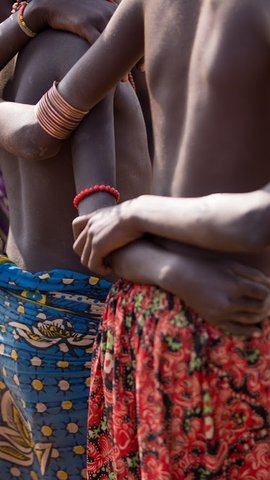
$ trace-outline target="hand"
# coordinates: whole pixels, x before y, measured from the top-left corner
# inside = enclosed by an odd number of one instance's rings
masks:
[[[33,3],[39,2],[42,23],[54,29],[68,31],[77,35],[85,39],[92,45],[97,39],[106,26],[116,8],[115,4],[106,0],[80,0],[79,4],[73,0],[33,0]]]
[[[89,215],[78,217],[73,221],[73,232],[75,240],[73,247],[74,251],[81,257],[81,263],[92,271],[102,276],[110,274],[112,272],[111,268],[106,261],[106,257],[112,252],[128,244],[141,237],[143,233],[137,230],[131,217],[128,213],[132,201],[127,201],[117,206],[109,207],[101,209],[94,213]]]
[[[183,257],[177,254],[169,252],[145,240],[139,240],[113,253],[110,257],[110,263],[114,272],[118,276],[137,283],[155,284],[184,300],[186,304],[198,312],[203,319],[233,335],[248,337],[255,333],[260,333],[259,324],[269,315],[270,301],[270,283],[268,278],[261,272],[256,269],[242,265],[232,261],[213,261],[192,257]]]
[[[256,269],[228,260],[213,260],[190,256],[182,258],[170,253],[167,257],[167,266],[163,270],[162,276],[159,285],[165,289],[184,299],[186,303],[199,313],[203,319],[232,334],[240,336],[249,336],[255,333],[260,333],[258,325],[269,316],[270,302],[270,281],[263,273]]]

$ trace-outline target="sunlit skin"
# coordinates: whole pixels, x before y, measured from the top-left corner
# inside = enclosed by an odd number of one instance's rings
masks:
[[[260,188],[268,181],[268,102],[269,40],[268,33],[269,3],[265,0],[259,2],[230,0],[226,3],[217,1],[123,0],[117,10],[103,35],[59,84],[59,92],[73,105],[79,108],[92,108],[115,83],[120,80],[141,57],[145,55],[145,67],[154,127],[154,165],[153,190],[155,194],[173,197],[177,203],[181,197],[196,197],[217,192],[243,192]],[[166,275],[158,275],[162,270],[162,262],[153,266],[150,260],[147,280],[156,275],[157,283],[180,295],[207,317],[208,310],[221,313],[218,321],[224,320],[245,322],[243,316],[239,320],[239,313],[247,310],[247,297],[251,298],[250,311],[257,311],[261,302],[254,302],[259,296],[243,290],[235,296],[230,289],[244,277],[233,269],[228,256],[198,250],[156,237],[152,249],[159,252],[165,262],[164,252],[178,252],[179,256],[167,263]],[[60,147],[60,143],[47,135],[37,123],[32,106],[7,104],[0,105],[0,119],[7,119],[0,134],[0,143],[10,151],[23,149],[27,158],[44,158],[54,154]],[[117,252],[117,262],[112,261],[117,274],[126,271],[131,280],[139,280],[134,258],[140,252],[144,257],[145,249],[137,243],[123,253],[125,268],[121,262],[121,252]],[[240,253],[233,254],[233,262],[242,262],[269,274],[268,249],[262,252],[245,255]],[[249,270],[244,276],[266,282],[258,273]],[[81,246],[76,253],[83,253],[83,264],[92,267],[88,259]],[[201,285],[210,285],[214,278],[215,295]],[[194,292],[204,292],[204,302],[200,303]],[[74,227],[76,235],[82,230],[80,218]],[[260,312],[261,318],[267,313],[264,308]],[[87,227],[83,235],[87,238]]]
[[[148,193],[150,186],[150,162],[145,129],[141,109],[133,89],[129,83],[120,83],[118,87],[102,100],[85,120],[72,138],[63,144],[60,152],[53,158],[45,162],[30,162],[20,157],[1,151],[1,168],[3,172],[8,194],[10,210],[10,231],[7,246],[7,252],[10,258],[23,268],[33,272],[55,268],[64,268],[89,273],[73,250],[72,220],[76,217],[77,212],[72,203],[76,192],[82,189],[86,180],[90,184],[116,184],[121,190],[123,200],[136,196],[140,192]],[[54,80],[60,80],[64,75],[89,47],[89,43],[82,39],[69,33],[46,30],[25,46],[18,59],[14,77],[5,90],[5,98],[14,101],[34,104],[49,87]],[[87,212],[116,203],[112,196],[100,194],[92,198],[89,206],[86,201],[80,206],[82,213],[88,205]],[[115,10],[106,0],[100,4],[104,7],[104,17]],[[127,153],[130,159],[129,170],[132,179],[129,183],[125,182]],[[13,24],[9,20],[2,37],[10,37]],[[93,5],[92,30],[96,31],[94,1]],[[39,18],[40,10],[32,10],[31,19]],[[74,11],[74,2],[66,1],[67,10]],[[14,48],[20,44],[20,30],[17,25],[18,38],[14,42]],[[82,11],[86,20],[85,6],[89,9],[89,2],[84,1]],[[0,60],[5,61],[4,49],[1,49]],[[55,16],[51,15],[52,20],[59,26]],[[122,138],[128,139],[128,143],[123,143]],[[61,19],[61,24],[68,20]]]

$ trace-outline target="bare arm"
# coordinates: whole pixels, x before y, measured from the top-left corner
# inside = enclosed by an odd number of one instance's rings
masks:
[[[92,44],[103,30],[115,10],[113,4],[105,0],[92,0],[90,4],[88,0],[80,0],[80,7],[72,0],[41,0],[32,0],[28,5],[25,11],[24,15],[26,23],[32,31],[37,33],[48,27],[56,29],[65,30],[77,34]],[[0,26],[1,49],[0,50],[0,70],[12,59],[14,55],[26,45],[30,39],[20,28],[17,21],[18,14],[10,15],[11,4],[14,2],[5,1],[1,3],[1,11],[0,11],[2,22]]]
[[[77,62],[60,83],[58,87],[60,94],[72,105],[81,110],[89,110],[129,71],[143,55],[144,45],[144,26],[142,5],[140,0],[123,0],[114,14],[105,31],[89,51]]]
[[[263,188],[257,191],[239,194],[214,194],[199,198],[168,198],[152,196],[143,196],[130,203],[130,216],[127,212],[126,220],[135,230],[161,236],[173,240],[213,250],[229,252],[255,252],[270,245],[270,183]]]
[[[113,270],[118,276],[134,282],[155,285],[181,298],[207,321],[232,334],[247,336],[260,330],[259,323],[266,318],[269,312],[269,280],[258,270],[227,260],[214,260],[205,259],[201,256],[175,254],[164,250],[145,240],[139,240],[111,254],[110,260]]]
[[[113,109],[113,92],[105,97],[86,117],[73,136],[72,141],[72,155],[75,185],[77,193],[87,187],[95,185],[107,184],[116,187],[116,169],[115,146]],[[80,202],[78,211],[81,215],[86,213],[93,212],[99,208],[108,206],[115,205],[115,199],[109,194],[105,192],[99,192],[87,197]]]
[[[59,84],[59,91],[70,104],[82,110],[92,107],[98,103],[105,95],[130,69],[142,56],[144,37],[143,13],[140,0],[123,0],[109,24],[108,28],[70,71]],[[33,160],[48,158],[54,156],[59,150],[62,142],[50,136],[38,123],[35,113],[35,107],[27,105],[18,105],[3,101],[0,105],[0,125],[5,127],[0,129],[0,146],[16,156],[22,156],[26,159]],[[34,31],[35,25],[29,25]]]
[[[193,198],[176,198],[145,195],[110,209],[105,209],[88,216],[88,223],[77,239],[74,246],[76,252],[82,255],[85,263],[99,271],[103,268],[103,259],[112,252],[130,243],[146,234],[150,234],[183,243],[211,250],[227,252],[255,252],[270,246],[270,229],[269,225],[270,209],[270,184],[262,189],[252,192],[240,194],[215,194],[203,197]]]

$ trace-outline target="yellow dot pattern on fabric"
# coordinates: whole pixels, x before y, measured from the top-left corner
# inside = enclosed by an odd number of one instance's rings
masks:
[[[73,405],[74,404],[70,401],[63,401],[61,405],[62,407],[62,409],[67,410],[68,410],[72,409]]]
[[[62,281],[62,283],[66,285],[70,285],[70,284],[74,283],[74,279],[70,278],[63,278]]]
[[[41,429],[42,434],[45,436],[51,436],[53,432],[52,428],[50,426],[44,425]]]
[[[36,472],[32,471],[31,470],[30,476],[31,480],[38,480],[38,476]]]
[[[4,344],[0,344],[0,354],[4,354],[5,349]]]
[[[32,381],[32,385],[34,389],[39,391],[43,389],[44,385],[43,384],[40,380],[36,379]]]
[[[25,310],[23,306],[21,305],[17,308],[17,312],[23,314],[25,313]]]
[[[44,413],[47,409],[47,408],[46,404],[39,402],[41,403],[37,403],[36,405],[36,409],[38,413]]]
[[[95,285],[99,282],[99,278],[97,277],[91,276],[89,279],[89,284],[91,285]]]
[[[13,466],[10,470],[10,474],[15,477],[19,477],[21,476],[21,472],[18,468],[14,467]]]
[[[6,388],[5,384],[1,381],[0,382],[0,389],[5,389]]]
[[[51,455],[52,458],[58,458],[59,456],[59,451],[57,449],[53,449]]]
[[[86,386],[89,387],[90,385],[90,377],[88,377],[85,381]]]
[[[21,398],[21,403],[24,409],[26,409],[26,402],[22,399]]]
[[[32,365],[35,366],[41,366],[42,362],[42,360],[38,357],[32,357],[31,362]]]
[[[1,325],[0,328],[2,333],[6,333],[7,331],[6,326],[5,325]]]
[[[15,384],[19,386],[20,385],[20,381],[17,375],[16,374],[13,376],[13,380]]]
[[[62,380],[58,382],[58,387],[61,389],[59,390],[65,391],[69,390],[70,386],[69,382],[65,380]]]
[[[49,273],[46,273],[41,275],[38,277],[42,280],[44,280],[50,278],[50,277]]]
[[[85,448],[83,446],[77,445],[79,446],[75,446],[73,449],[74,453],[80,455],[84,454],[85,452]]]
[[[67,480],[68,478],[68,474],[64,471],[58,471],[56,475],[58,480]]]
[[[66,428],[69,433],[73,433],[73,434],[78,432],[79,428],[77,424],[72,422],[70,422],[67,426]]]
[[[7,373],[5,367],[3,367],[2,370],[3,375],[6,377],[7,377]]]
[[[59,344],[58,346],[59,350],[65,353],[68,352],[69,349],[67,345],[65,344]]]
[[[16,361],[17,361],[18,357],[18,354],[16,350],[12,350],[11,353],[11,358]]]
[[[57,366],[60,368],[68,368],[69,366],[69,362],[65,361],[59,361],[58,363],[57,361]]]

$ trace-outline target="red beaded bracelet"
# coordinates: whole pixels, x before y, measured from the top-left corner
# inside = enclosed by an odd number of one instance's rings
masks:
[[[117,203],[120,201],[120,194],[118,190],[113,187],[109,185],[95,185],[92,187],[90,187],[83,190],[74,197],[73,203],[74,207],[78,209],[79,203],[86,197],[92,194],[99,192],[104,192],[108,193],[114,197]]]

